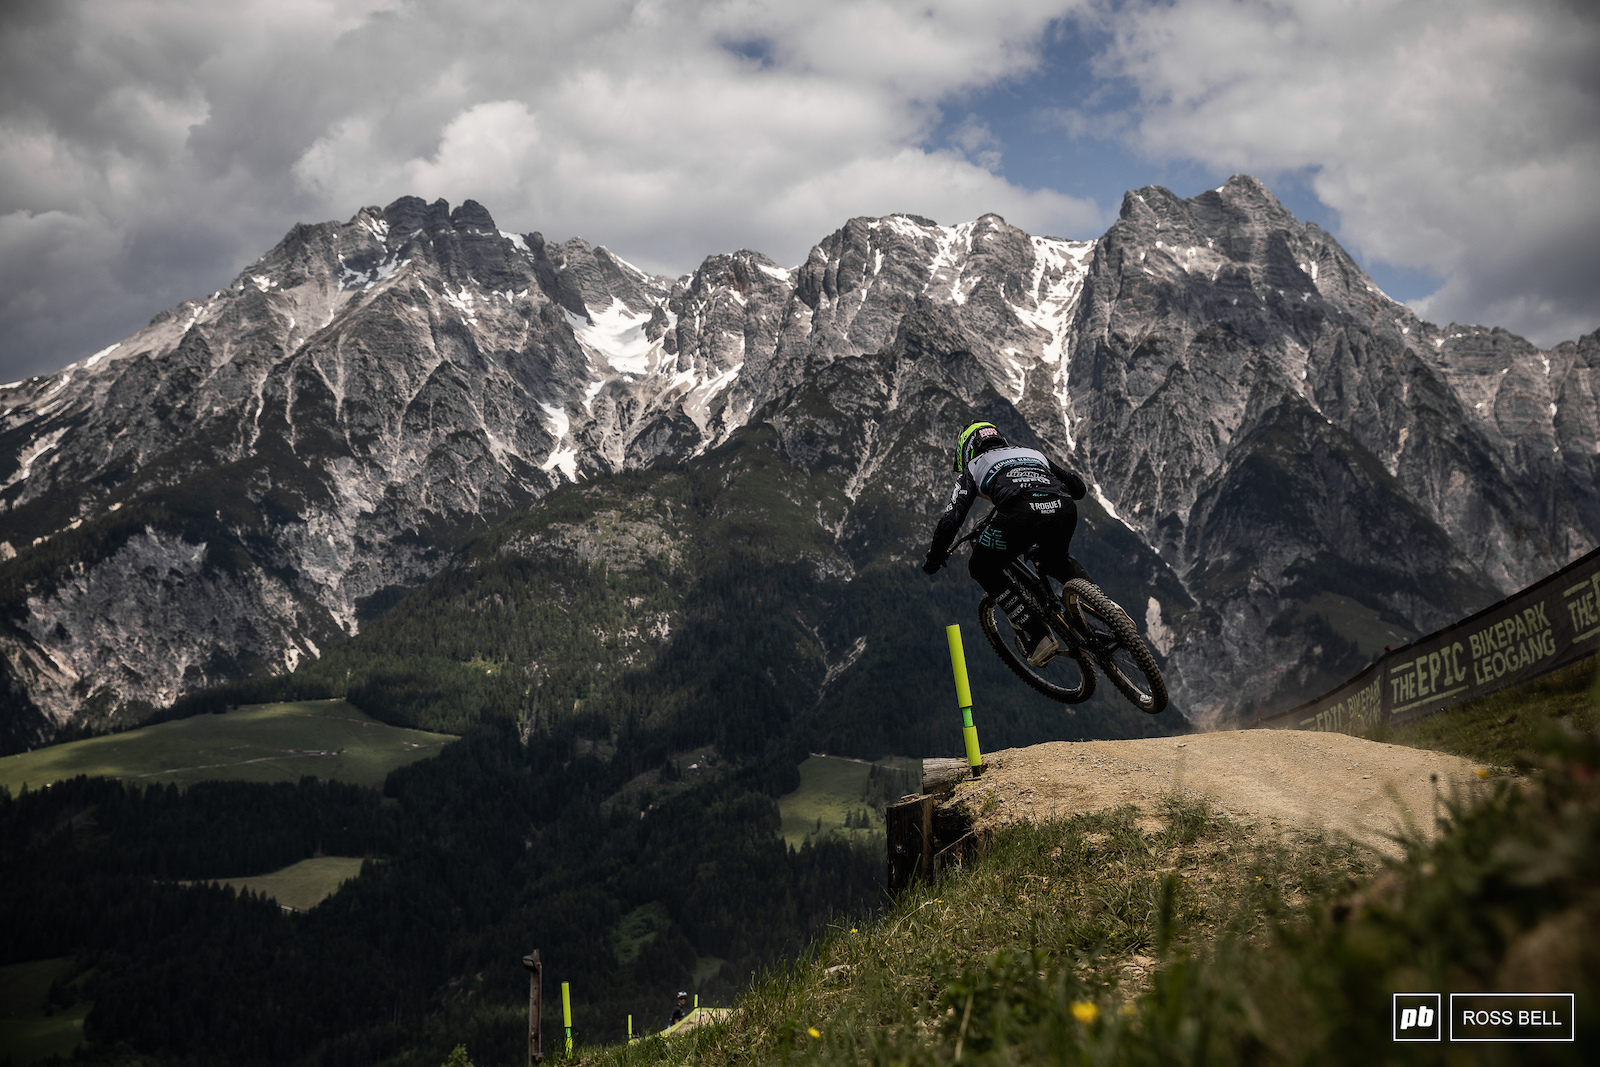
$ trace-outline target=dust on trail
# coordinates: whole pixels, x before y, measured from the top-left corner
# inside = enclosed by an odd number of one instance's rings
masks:
[[[1342,734],[1279,730],[1246,730],[1150,739],[1050,743],[986,754],[984,776],[958,785],[954,800],[966,803],[980,832],[1020,820],[1032,821],[1118,807],[1130,803],[1152,818],[1162,797],[1175,791],[1208,798],[1224,813],[1274,830],[1309,829],[1341,833],[1389,855],[1398,851],[1390,836],[1410,826],[1431,834],[1441,799],[1486,787],[1475,763],[1457,756],[1370,741]]]

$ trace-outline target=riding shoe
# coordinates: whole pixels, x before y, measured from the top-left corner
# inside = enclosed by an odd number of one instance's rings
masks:
[[[1033,651],[1027,657],[1030,665],[1037,668],[1045,666],[1058,650],[1059,646],[1055,637],[1047,632],[1033,647]]]

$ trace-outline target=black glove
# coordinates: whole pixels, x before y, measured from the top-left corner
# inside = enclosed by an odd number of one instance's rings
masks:
[[[1088,487],[1080,476],[1059,466],[1053,461],[1049,461],[1051,472],[1062,484],[1067,490],[1069,496],[1075,500],[1081,500],[1086,495]]]
[[[930,548],[921,567],[924,573],[930,575],[934,574],[942,568],[948,558],[948,555],[937,554]]]

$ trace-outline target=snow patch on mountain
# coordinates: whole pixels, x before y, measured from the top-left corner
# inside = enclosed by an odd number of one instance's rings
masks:
[[[121,342],[117,342],[100,350],[81,362],[82,369],[90,369],[121,346]]]
[[[936,249],[923,292],[934,296],[945,297],[958,306],[965,304],[969,293],[963,293],[962,286],[964,269],[968,256],[972,250],[972,239],[978,223],[974,221],[951,227],[934,227],[937,237]]]
[[[735,382],[744,366],[741,362],[716,375],[703,379],[693,369],[674,379],[674,385],[683,384],[689,386],[683,401],[683,409],[703,432],[708,429],[711,421],[711,404],[716,397]]]
[[[26,443],[18,455],[19,467],[0,485],[0,489],[8,488],[12,485],[25,480],[29,477],[36,462],[47,453],[56,448],[70,430],[71,426],[61,426],[42,435]]]
[[[1098,483],[1090,484],[1090,493],[1096,501],[1112,519],[1131,529],[1130,525],[1120,514],[1115,506],[1105,494]]]
[[[651,318],[651,312],[638,313],[631,310],[617,297],[610,306],[599,311],[590,308],[588,320],[563,308],[567,322],[580,342],[588,350],[599,357],[614,373],[643,375],[652,370],[652,350],[659,350],[659,342],[652,342],[645,334]]]

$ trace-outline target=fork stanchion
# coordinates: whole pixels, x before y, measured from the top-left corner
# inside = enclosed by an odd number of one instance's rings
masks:
[[[974,777],[982,773],[982,758],[972,714],[972,702],[959,624],[949,624],[947,628],[947,638],[955,680],[958,700],[963,718],[963,734],[968,765]]]

